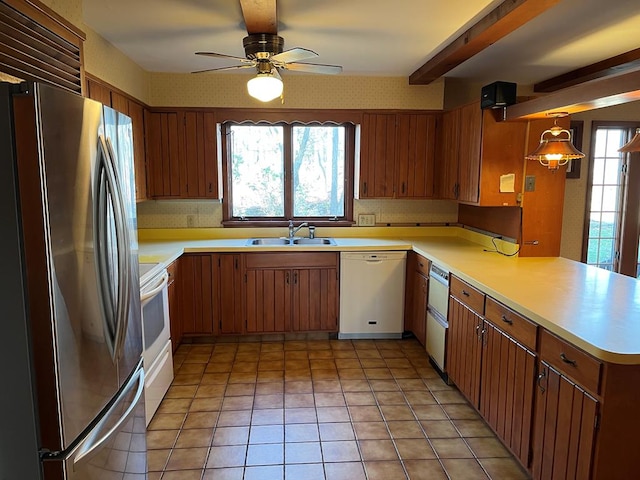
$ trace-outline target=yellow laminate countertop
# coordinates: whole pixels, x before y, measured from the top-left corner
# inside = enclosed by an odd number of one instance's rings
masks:
[[[184,253],[225,252],[266,252],[406,250],[413,250],[424,256],[555,334],[604,361],[622,364],[640,364],[640,281],[560,257],[528,258],[509,257],[492,252],[493,248],[458,236],[430,236],[391,238],[334,238],[336,245],[328,246],[247,246],[247,238],[233,239],[146,241],[140,243],[139,256],[141,263],[170,263]]]

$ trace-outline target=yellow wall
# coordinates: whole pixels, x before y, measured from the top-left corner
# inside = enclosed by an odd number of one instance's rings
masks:
[[[82,0],[41,0],[43,3],[87,34],[84,44],[84,57],[85,71],[107,82],[123,91],[144,102],[148,102],[149,94],[149,86],[148,73],[85,24],[82,15]]]
[[[582,151],[586,155],[582,162],[580,179],[567,179],[565,191],[561,251],[561,256],[575,260],[580,261],[582,249],[588,175],[588,171],[591,143],[592,121],[640,121],[640,102],[634,102],[614,107],[604,108],[572,115],[572,120],[584,120]]]
[[[338,75],[308,75],[286,72],[282,74],[284,85],[284,105],[279,99],[266,103],[259,102],[247,94],[247,82],[252,75],[238,74],[194,74],[152,73],[150,104],[157,106],[221,107],[316,108],[392,108],[441,109],[444,91],[444,81],[440,80],[430,85],[410,85],[406,77],[361,77]]]

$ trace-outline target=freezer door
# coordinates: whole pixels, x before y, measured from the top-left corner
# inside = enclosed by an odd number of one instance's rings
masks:
[[[118,479],[145,480],[147,471],[146,452],[144,393],[144,371],[141,363],[113,404],[95,426],[80,442],[65,460],[66,480],[97,480]]]

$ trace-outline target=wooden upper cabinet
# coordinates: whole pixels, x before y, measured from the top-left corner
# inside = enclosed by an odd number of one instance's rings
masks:
[[[434,176],[437,116],[428,114],[397,114],[396,133],[396,198],[432,198],[434,193]]]
[[[364,113],[362,123],[360,145],[360,175],[359,198],[433,198],[436,133],[439,115],[427,113]]]
[[[458,200],[464,202],[478,203],[479,194],[481,141],[483,116],[478,103],[474,103],[469,105],[464,106],[460,109],[459,124],[459,130],[460,134],[458,152]]]
[[[527,122],[501,122],[497,117],[500,111],[480,108],[478,101],[444,113],[443,124],[439,138],[440,142],[439,152],[443,165],[437,164],[437,193],[440,199],[455,199],[461,202],[481,206],[518,206],[518,193],[522,190],[524,170],[525,142],[527,131]],[[513,173],[513,192],[500,192],[500,177]]]
[[[135,177],[136,201],[142,201],[147,199],[147,178],[146,159],[145,140],[144,117],[144,108],[142,104],[128,99],[128,114],[132,121]]]
[[[460,109],[455,109],[443,113],[442,118],[442,126],[439,132],[439,137],[438,160],[435,165],[435,193],[438,198],[456,200],[458,191],[458,158],[460,139],[460,131],[458,127],[460,123]]]
[[[396,144],[396,114],[370,114],[364,113],[361,131],[360,169],[360,198],[393,198],[394,167]]]
[[[148,184],[150,196],[154,198],[218,198],[216,127],[214,114],[210,112],[176,110],[178,111],[147,112],[145,116],[146,143],[149,178]]]
[[[102,83],[97,81],[90,78],[87,78],[86,82],[87,88],[86,96],[91,99],[99,102],[107,106],[111,106],[111,89],[107,86]]]

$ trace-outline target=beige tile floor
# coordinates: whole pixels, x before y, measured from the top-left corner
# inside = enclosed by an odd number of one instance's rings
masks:
[[[251,342],[181,345],[174,358],[176,378],[148,428],[149,480],[267,480],[276,479],[327,480],[476,479],[509,480],[528,479],[527,475],[455,388],[445,384],[429,364],[424,349],[414,340],[303,340]]]

